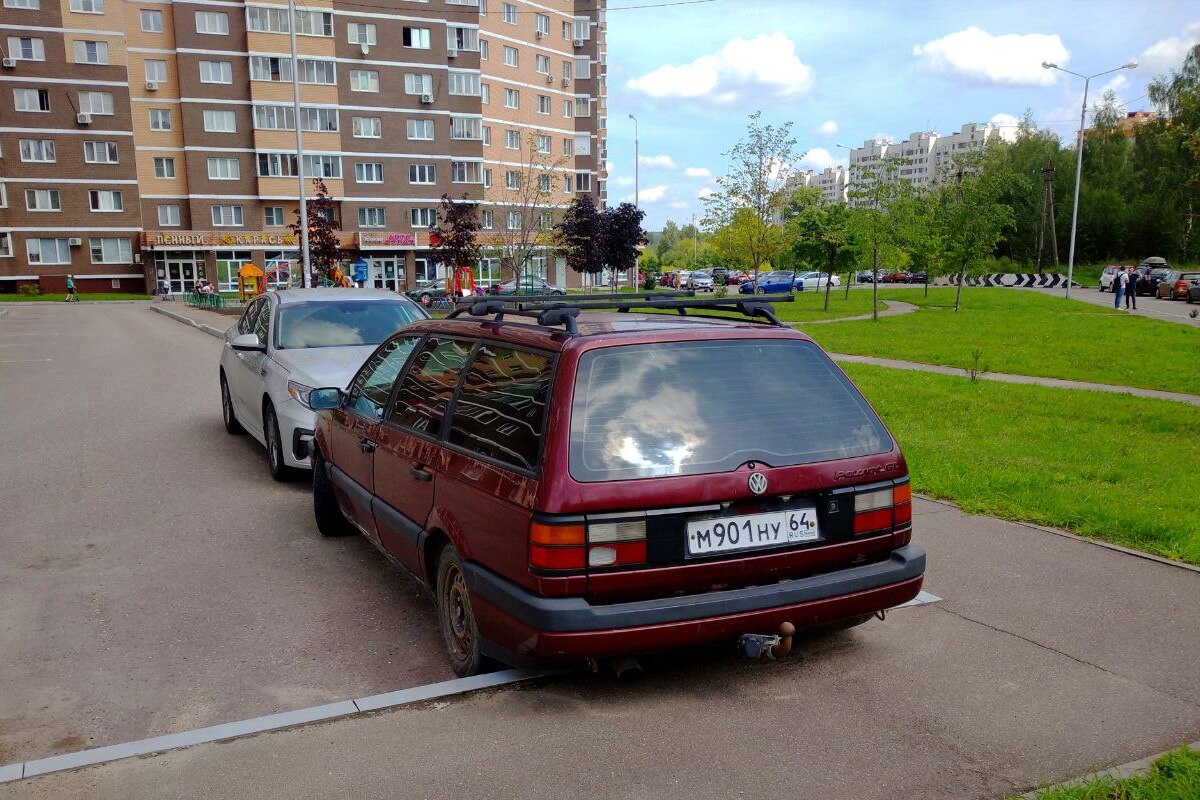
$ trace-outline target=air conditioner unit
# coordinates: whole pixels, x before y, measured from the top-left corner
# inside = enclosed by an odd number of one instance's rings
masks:
[[[452,49],[448,49],[447,54],[448,58],[456,58],[458,55],[458,50],[454,48],[450,48]]]
[[[548,84],[552,84],[554,81],[554,76],[549,74],[548,73],[545,77],[545,82]]]
[[[537,39],[543,39],[547,33],[542,30],[536,30],[535,35]]]
[[[4,57],[0,62],[4,68],[11,69],[16,68],[16,59],[11,57]]]
[[[92,123],[92,114],[85,112],[81,112],[77,114],[77,123],[83,125],[88,125]]]
[[[145,82],[145,87],[146,91],[153,92],[157,91],[159,87],[159,83],[156,81],[150,80]]]
[[[564,87],[569,87],[570,85],[570,78],[566,77],[563,77],[561,81],[561,85]]]
[[[423,104],[434,104],[434,95],[430,94],[422,94],[420,97],[420,102]]]
[[[69,246],[74,247],[78,247],[82,246],[82,238],[75,238],[73,237],[68,239]]]
[[[575,48],[580,48],[584,46],[586,40],[582,39],[575,39],[573,43]]]

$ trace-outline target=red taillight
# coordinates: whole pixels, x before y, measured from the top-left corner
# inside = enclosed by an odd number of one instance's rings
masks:
[[[546,570],[576,570],[644,564],[647,558],[645,519],[592,522],[586,525],[576,523],[559,525],[537,522],[530,525],[529,565]]]
[[[556,570],[572,570],[583,569],[586,564],[586,530],[582,524],[555,525],[533,522],[530,526],[529,564],[533,567]]]
[[[583,569],[585,565],[585,549],[581,547],[549,547],[530,544],[529,559],[531,566],[546,569],[562,570]]]
[[[892,486],[860,492],[855,495],[854,531],[856,535],[890,530],[895,526],[908,524],[911,520],[911,484],[906,481]]]

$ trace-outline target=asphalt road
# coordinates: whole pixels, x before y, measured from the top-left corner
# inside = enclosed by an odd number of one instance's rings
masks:
[[[534,687],[512,688],[0,785],[0,798],[461,798],[662,797],[991,798],[1200,739],[1200,573],[1022,525],[963,515],[951,506],[918,501],[915,538],[931,552],[926,588],[944,599],[844,633],[805,642],[787,662],[752,665],[721,649],[679,653],[655,661],[642,683],[620,684],[605,676],[571,675]],[[1,503],[7,515],[0,551],[0,764],[448,678],[428,602],[361,540],[322,542],[312,528],[304,487],[272,484],[258,446],[223,434],[214,379],[218,340],[140,307],[37,306],[0,316]]]
[[[1198,310],[1200,306],[1182,301],[1160,300],[1153,296],[1138,296],[1137,301],[1137,309],[1127,312],[1133,315],[1193,326],[1200,326],[1200,312],[1195,318],[1191,317],[1191,313]],[[1072,289],[1071,299],[1103,306],[1113,307],[1115,296],[1109,292],[1101,292],[1093,287],[1077,287]],[[1029,289],[1025,291],[1034,291],[1063,297],[1064,289],[1058,289]]]

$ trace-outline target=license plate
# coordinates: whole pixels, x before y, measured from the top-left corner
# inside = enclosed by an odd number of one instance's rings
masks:
[[[809,506],[784,511],[696,520],[687,523],[687,552],[689,556],[705,555],[715,553],[759,549],[818,540],[820,536],[815,508]]]

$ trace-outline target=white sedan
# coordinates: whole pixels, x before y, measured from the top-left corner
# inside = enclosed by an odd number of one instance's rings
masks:
[[[837,275],[830,275],[822,272],[810,271],[811,272],[797,273],[794,282],[794,286],[795,290],[800,291],[815,289],[823,289],[828,284],[834,287],[840,286],[840,281]]]
[[[387,290],[332,288],[326,289],[293,289],[267,292],[251,301],[236,325],[227,330],[220,360],[219,378],[224,426],[231,435],[246,431],[266,447],[271,475],[277,480],[286,480],[298,469],[310,469],[309,452],[316,416],[307,401],[312,388],[345,387],[376,346],[400,327],[429,316],[412,300]]]

